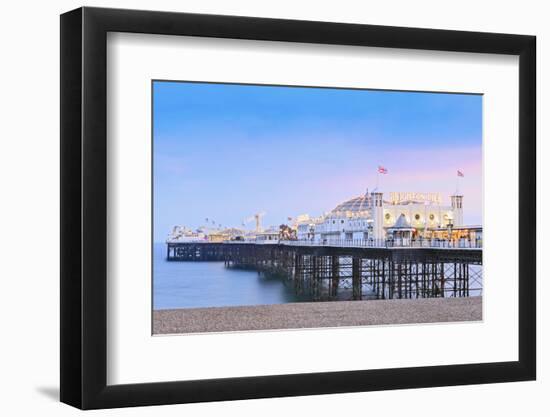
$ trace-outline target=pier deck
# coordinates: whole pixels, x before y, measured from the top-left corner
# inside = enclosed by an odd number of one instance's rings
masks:
[[[260,273],[277,275],[293,286],[297,294],[307,294],[315,301],[348,299],[353,300],[371,299],[468,297],[482,294],[482,250],[474,248],[432,247],[370,247],[317,245],[232,243],[190,242],[190,243],[167,243],[167,260],[192,262],[203,261],[223,261],[226,267],[256,270]]]

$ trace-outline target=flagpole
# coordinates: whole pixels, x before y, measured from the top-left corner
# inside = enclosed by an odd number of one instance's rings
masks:
[[[460,183],[460,178],[463,178],[464,176],[463,172],[459,170],[457,170],[456,175],[456,195],[459,195],[460,193],[459,185]]]

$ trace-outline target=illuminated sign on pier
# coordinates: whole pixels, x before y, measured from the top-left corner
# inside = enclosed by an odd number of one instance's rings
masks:
[[[424,202],[436,204],[442,204],[441,193],[433,193],[411,192],[390,192],[390,200],[392,204],[400,204],[404,202],[412,201],[417,202]]]

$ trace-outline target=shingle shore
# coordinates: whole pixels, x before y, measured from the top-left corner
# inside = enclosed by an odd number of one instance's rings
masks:
[[[158,310],[153,312],[153,334],[167,334],[259,330],[290,329],[398,324],[447,322],[477,321],[482,320],[482,297],[470,297],[468,298],[442,298],[391,300],[293,303],[272,305],[237,307],[222,307]]]

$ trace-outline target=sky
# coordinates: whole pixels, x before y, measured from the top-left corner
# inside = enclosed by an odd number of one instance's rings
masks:
[[[464,195],[464,224],[481,224],[482,210],[482,95],[475,95],[318,88],[155,81],[153,87],[154,240],[162,243],[174,225],[184,225],[193,229],[205,224],[206,217],[225,227],[240,227],[244,219],[264,211],[263,226],[280,225],[289,217],[306,213],[315,216],[331,210],[340,203],[373,189],[377,186],[388,200],[390,191],[441,192],[444,204],[450,204],[450,196],[457,189],[457,169],[464,173],[458,184],[460,193]],[[386,175],[376,174],[379,164],[389,170]]]

